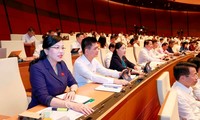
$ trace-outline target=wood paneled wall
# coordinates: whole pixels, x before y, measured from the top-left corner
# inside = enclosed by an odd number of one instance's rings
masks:
[[[183,29],[184,36],[200,36],[200,34],[198,26],[200,26],[200,12],[179,11],[165,10],[161,10],[127,5],[106,0],[0,0],[0,39],[10,39],[10,34],[22,34],[27,32],[27,28],[31,26],[35,28],[37,34],[42,34],[46,33],[50,29],[54,30],[57,28],[61,28],[62,32],[79,31],[89,32],[91,30],[96,30],[97,32],[116,33],[121,32],[128,33],[134,30],[134,25],[140,26],[144,26],[148,29],[149,33],[154,33],[158,35],[172,36],[176,36],[179,29]]]

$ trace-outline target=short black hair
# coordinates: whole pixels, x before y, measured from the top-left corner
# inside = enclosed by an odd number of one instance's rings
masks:
[[[169,44],[165,42],[165,43],[162,44],[162,47],[167,45]]]
[[[27,31],[31,32],[35,32],[35,29],[33,27],[29,27]]]
[[[174,66],[173,70],[174,76],[177,81],[179,81],[180,76],[185,75],[186,75],[186,76],[190,74],[189,67],[192,67],[196,69],[197,66],[193,63],[187,62],[180,62]]]
[[[196,68],[197,72],[200,67],[200,58],[196,57],[195,57],[193,58],[188,59],[188,62],[194,63],[197,67]]]
[[[85,38],[84,38],[81,44],[83,54],[85,54],[85,49],[90,49],[93,43],[97,43],[97,41],[95,37],[87,37]]]
[[[100,36],[98,40],[99,44],[100,42],[100,47],[103,48],[106,46],[106,37],[102,36]]]
[[[109,49],[114,48],[115,48],[115,44],[111,43],[110,42]]]
[[[173,40],[171,40],[170,39],[169,44],[175,43],[175,41]]]
[[[76,36],[77,39],[80,35],[83,35],[83,33],[77,33]]]
[[[153,44],[158,42],[159,41],[155,39],[153,40],[152,41]]]
[[[144,41],[144,47],[149,44],[150,41],[153,41],[150,39],[148,39]]]

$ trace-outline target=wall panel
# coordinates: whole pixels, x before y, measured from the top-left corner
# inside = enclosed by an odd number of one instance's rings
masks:
[[[93,0],[94,2],[95,13],[96,21],[97,28],[97,32],[101,32],[110,33],[112,32],[111,29],[110,17],[109,10],[109,5],[108,1],[102,0]]]
[[[81,31],[85,32],[89,32],[92,28],[92,30],[96,30],[95,19],[93,7],[93,1],[91,0],[85,0],[87,1],[81,0],[75,0],[77,1],[78,13]]]
[[[140,26],[144,26],[149,34],[155,34],[167,36],[177,36],[177,31],[183,30],[184,36],[200,36],[199,28],[200,24],[200,12],[174,11],[160,10],[127,5],[119,3],[106,0],[54,0],[48,1],[50,0],[0,0],[0,27],[4,29],[0,29],[0,39],[10,39],[10,33],[21,34],[26,34],[27,28],[31,26],[35,28],[37,34],[41,34],[46,33],[49,29],[55,30],[56,28],[60,28],[64,31],[61,32],[79,31],[83,31],[88,32],[91,30],[96,30],[97,32],[114,33],[120,33],[118,32],[129,33],[135,30],[134,25]],[[4,7],[4,1],[6,2]]]
[[[28,28],[31,26],[35,28],[36,33],[39,33],[39,29],[38,25],[37,18],[34,5],[34,0],[14,0],[5,0],[6,4],[7,12],[8,10],[8,15],[11,27],[11,32],[17,34],[15,33],[19,33],[21,34],[26,33]]]
[[[125,33],[127,32],[126,29],[125,16],[125,12],[124,5],[120,3],[112,2],[109,1],[110,13],[111,17],[112,31],[113,33],[117,33],[121,32]]]
[[[189,28],[189,36],[194,36],[199,37],[200,35],[200,21],[199,23],[200,19],[200,13],[198,12],[188,12],[188,18],[189,22],[188,20],[189,26],[188,24]]]
[[[1,27],[0,32],[0,41],[2,39],[7,40],[5,39],[10,39],[10,32],[8,24],[8,20],[7,19],[6,14],[3,3],[3,0],[0,0],[0,22],[1,20],[0,25],[0,29]]]
[[[76,6],[76,1],[74,0],[58,0],[59,8],[60,16],[61,14],[61,19],[62,29],[64,33],[70,33],[68,32],[73,31],[75,32],[80,31],[79,27],[77,11]]]
[[[141,19],[141,25],[145,27],[146,30],[147,28],[147,34],[155,34],[156,32],[156,28],[155,17],[155,13],[154,9],[140,7]]]
[[[187,36],[188,31],[187,30],[187,12],[183,11],[171,11],[172,19],[172,34],[173,36],[177,36],[178,35],[177,32],[180,31],[181,28],[183,31],[183,35],[186,36]]]
[[[156,18],[157,30],[157,34],[160,36],[171,36],[171,22],[170,15],[170,11],[164,10],[156,10]]]
[[[140,12],[139,7],[132,6],[128,5],[125,5],[125,12],[127,27],[127,31],[128,33],[134,31],[135,31],[134,25],[135,26],[140,26],[140,17],[139,10]]]
[[[56,0],[50,0],[52,1],[46,0],[36,0],[36,5],[38,13],[39,22],[41,29],[42,34],[43,34],[50,30],[56,30],[56,28],[61,28],[60,23],[59,15],[57,5]]]

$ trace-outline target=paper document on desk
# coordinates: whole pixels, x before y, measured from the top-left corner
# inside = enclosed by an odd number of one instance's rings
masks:
[[[122,88],[122,85],[112,84],[101,84],[103,85],[99,85],[99,86],[95,88],[95,90],[99,90],[113,92],[120,92]]]
[[[76,94],[75,97],[75,99],[71,101],[78,103],[83,103],[91,99],[90,97],[85,96]],[[68,93],[63,93],[65,94],[57,95],[56,97],[61,99],[65,98],[63,97]]]
[[[131,79],[134,79],[138,76],[135,75],[131,75]]]
[[[52,111],[52,107],[48,107],[48,108],[43,109],[37,112],[38,113],[42,115],[47,113],[48,114],[49,114],[51,119],[54,120],[74,120],[82,116],[83,116],[83,114],[79,112],[77,112],[73,110],[69,109],[68,111]]]

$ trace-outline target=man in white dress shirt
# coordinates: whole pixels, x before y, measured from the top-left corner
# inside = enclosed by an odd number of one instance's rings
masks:
[[[124,80],[115,79],[118,78],[121,76],[121,72],[120,72],[113,70],[108,69],[102,66],[95,58],[98,54],[99,50],[99,47],[96,38],[92,37],[87,37],[85,38],[84,38],[81,45],[83,54],[78,58],[76,60],[74,64],[74,76],[79,86],[82,86],[93,81],[93,82],[100,83],[112,83],[124,85],[130,83]]]
[[[81,53],[82,51],[81,47],[81,43],[84,38],[83,34],[81,33],[77,33],[76,36],[76,41],[71,44],[71,50],[74,49],[75,49],[79,48],[78,53]]]
[[[158,61],[158,62],[162,61],[162,60],[155,57],[154,54],[153,55],[151,51],[153,47],[152,42],[152,40],[145,40],[144,43],[144,48],[142,48],[139,54],[138,61],[139,64],[146,63],[150,61],[154,61],[154,62]]]
[[[173,89],[177,92],[178,98],[178,107],[179,115],[180,119],[193,120],[200,120],[200,101],[197,101],[193,93],[192,85],[193,86],[197,83],[198,75],[197,77],[196,65],[192,63],[186,62],[179,62],[174,68],[174,76],[176,80],[177,81],[173,84],[172,89]]]
[[[22,41],[23,41],[25,46],[27,46],[33,44],[34,44],[34,43],[37,39],[35,37],[35,30],[31,27],[29,28],[28,29],[27,33],[22,36]]]
[[[110,66],[110,62],[113,54],[113,52],[115,49],[115,44],[111,43],[110,42],[109,49],[110,50],[106,55],[104,61],[106,69],[107,68],[111,67]]]

